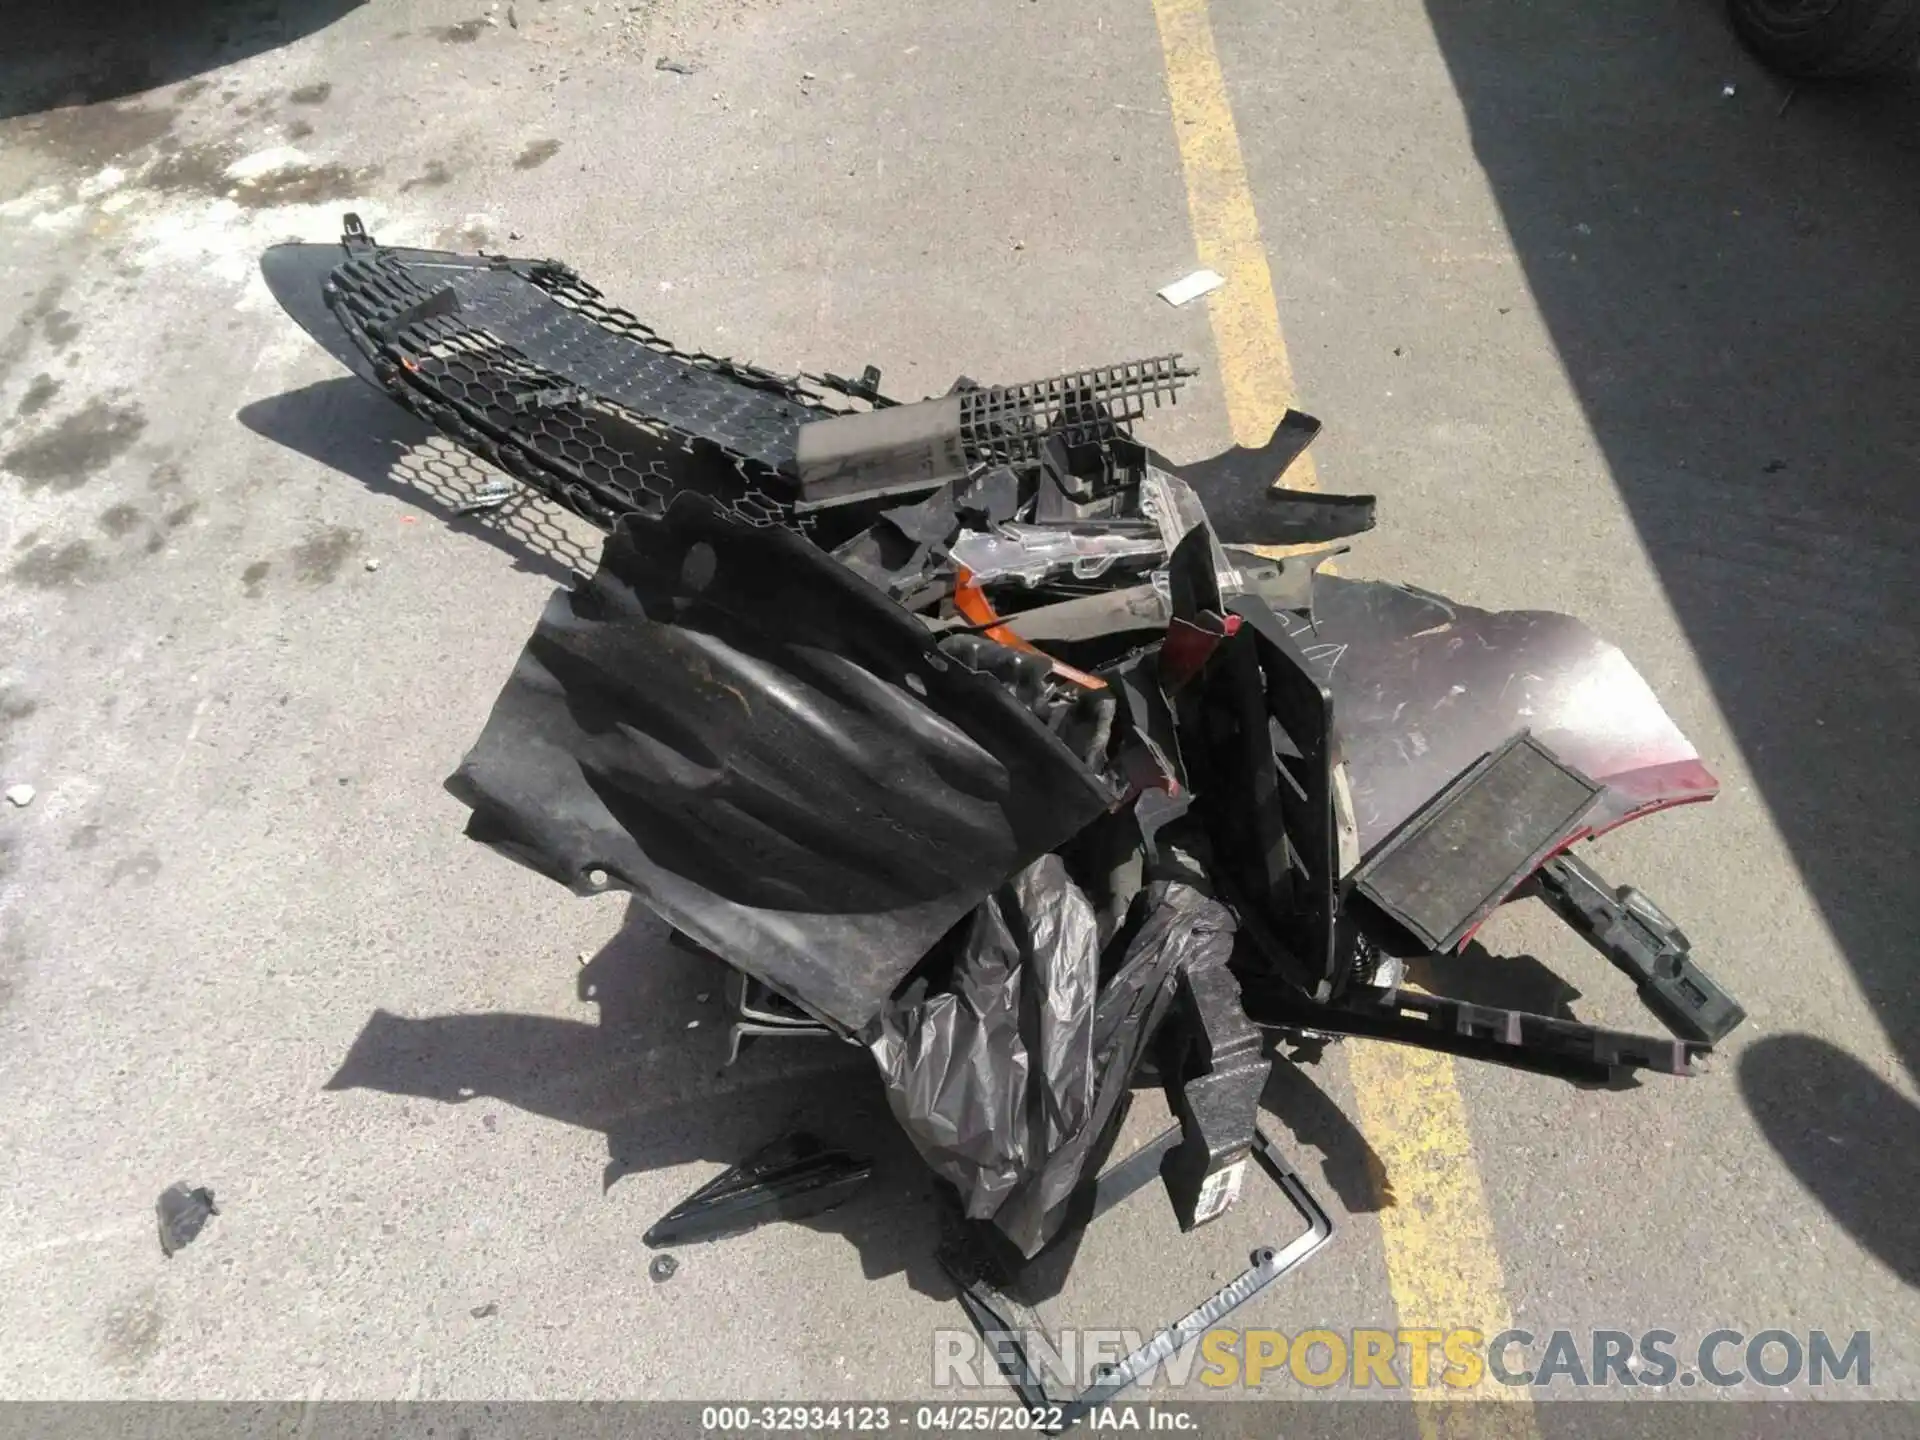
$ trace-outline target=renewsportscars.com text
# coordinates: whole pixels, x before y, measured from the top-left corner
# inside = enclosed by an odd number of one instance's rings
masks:
[[[1489,1336],[1476,1329],[1316,1329],[1291,1334],[1270,1329],[1217,1329],[1148,1370],[1138,1382],[1146,1386],[1241,1388],[1468,1391],[1496,1386],[1540,1390],[1729,1388],[1748,1385],[1775,1391],[1794,1386],[1864,1388],[1872,1384],[1872,1338],[1869,1332],[1716,1329],[1689,1341],[1672,1330],[1507,1330]],[[1028,1363],[1049,1386],[1078,1387],[1094,1369],[1118,1365],[1147,1338],[1135,1331],[1078,1329],[1049,1336],[1030,1331],[1016,1337]],[[990,1341],[971,1330],[940,1330],[934,1334],[932,1383],[939,1388],[993,1385],[1001,1373],[996,1344],[1013,1364],[1012,1336]]]

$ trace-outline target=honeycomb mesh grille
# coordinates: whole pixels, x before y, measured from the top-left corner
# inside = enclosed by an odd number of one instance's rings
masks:
[[[545,263],[415,264],[387,251],[362,248],[334,271],[328,301],[396,398],[427,421],[572,511],[605,528],[626,512],[657,513],[677,490],[691,488],[710,495],[746,523],[809,528],[788,503],[794,441],[802,422],[843,411],[800,382],[703,354],[681,352],[564,267]]]
[[[858,384],[783,375],[702,352],[683,352],[561,263],[390,250],[373,244],[349,226],[346,256],[325,287],[328,303],[389,393],[420,418],[565,508],[605,529],[625,513],[659,514],[675,493],[689,489],[707,495],[742,522],[813,532],[820,521],[796,513],[795,447],[802,424],[859,408],[893,404],[877,391],[877,371]],[[1049,439],[1076,445],[1106,440],[1175,397],[1182,382],[1197,372],[1168,355],[1016,385],[962,391],[962,441],[976,460],[1002,464],[1036,460]]]

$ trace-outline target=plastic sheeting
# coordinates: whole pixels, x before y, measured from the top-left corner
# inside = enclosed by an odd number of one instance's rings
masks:
[[[895,1115],[931,1168],[956,1188],[967,1217],[991,1221],[1024,1255],[1033,1256],[1058,1232],[1076,1188],[1105,1151],[1110,1123],[1171,997],[1171,978],[1182,965],[1222,963],[1232,948],[1234,922],[1225,907],[1181,883],[1150,885],[1134,903],[1135,920],[1110,942],[1105,985],[1097,910],[1057,856],[1048,855],[1026,868],[971,915],[954,937],[951,975],[940,990],[915,981],[879,1018],[869,1039]]]
[[[1084,1122],[1087,1107],[1095,989],[1098,977],[1098,928],[1093,907],[1054,854],[1029,865],[976,909],[962,926],[949,987],[942,993],[908,997],[882,1013],[870,1047],[881,1068],[893,1110],[933,1169],[957,1188],[969,1218],[989,1219],[1042,1157]]]
[[[1017,581],[1030,587],[1067,576],[1082,581],[1098,578],[1117,565],[1140,572],[1163,560],[1168,550],[1157,529],[1143,525],[1039,524],[1008,521],[987,532],[963,530],[949,549],[954,562],[969,571],[977,582]]]

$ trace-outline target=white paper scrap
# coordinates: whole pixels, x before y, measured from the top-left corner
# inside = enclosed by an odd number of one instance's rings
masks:
[[[1169,304],[1177,307],[1182,306],[1221,287],[1226,283],[1224,277],[1209,269],[1200,269],[1157,291],[1158,295]]]

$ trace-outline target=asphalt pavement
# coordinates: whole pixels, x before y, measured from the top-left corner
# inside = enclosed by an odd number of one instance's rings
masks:
[[[1154,297],[1197,263],[1196,145],[1169,90],[1170,9],[1209,23],[1226,118],[1258,224],[1296,402],[1327,423],[1314,455],[1325,489],[1378,493],[1382,521],[1343,564],[1487,607],[1566,610],[1622,645],[1724,783],[1721,797],[1608,837],[1602,862],[1658,897],[1752,1017],[1702,1077],[1603,1091],[1461,1063],[1437,1097],[1344,1047],[1275,1085],[1272,1122],[1340,1224],[1334,1246],[1235,1320],[1286,1331],[1506,1320],[1533,1330],[1873,1332],[1872,1395],[1920,1400],[1920,979],[1916,979],[1920,654],[1920,78],[1796,91],[1754,65],[1708,0],[1427,1],[671,0],[651,5],[425,0],[25,4],[0,61],[0,787],[32,786],[31,803],[0,805],[0,1396],[191,1398],[909,1397],[931,1393],[934,1330],[963,1323],[933,1259],[930,1187],[856,1049],[765,1044],[728,1068],[718,977],[620,899],[580,900],[462,837],[465,809],[444,792],[551,589],[594,555],[593,534],[530,501],[488,518],[456,513],[487,473],[344,372],[278,312],[254,267],[275,240],[333,238],[350,209],[382,240],[560,256],[681,344],[788,369],[881,370],[898,395],[1181,349],[1204,376],[1146,438],[1180,459],[1226,444],[1233,369],[1208,316]],[[1223,1224],[1180,1240],[1165,1207],[1144,1196],[1088,1233],[1055,1311],[1064,1324],[1152,1329],[1288,1231],[1286,1207],[1256,1190]],[[843,1211],[681,1253],[670,1281],[649,1278],[646,1225],[753,1145],[797,1124],[877,1153],[877,1181]],[[1530,996],[1600,1024],[1649,1028],[1628,986],[1533,905],[1513,906],[1435,989]],[[221,1210],[192,1248],[161,1258],[152,1204],[174,1180],[212,1187]],[[1422,1165],[1471,1215],[1421,1228]],[[1428,1102],[1463,1116],[1457,1152],[1421,1123]]]

